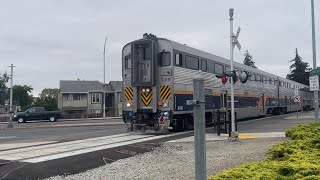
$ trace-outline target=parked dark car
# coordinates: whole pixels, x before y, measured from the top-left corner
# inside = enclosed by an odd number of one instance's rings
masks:
[[[34,107],[29,109],[24,112],[19,112],[13,117],[13,121],[17,121],[19,123],[23,123],[27,121],[36,120],[48,120],[52,122],[53,122],[62,117],[60,112],[58,111],[45,111],[45,108],[43,107]]]

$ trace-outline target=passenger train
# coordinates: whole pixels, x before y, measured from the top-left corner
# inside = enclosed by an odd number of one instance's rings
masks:
[[[142,39],[136,40],[127,44],[123,47],[122,54],[123,100],[123,120],[127,125],[130,132],[138,129],[149,130],[165,133],[171,130],[193,129],[193,106],[187,105],[186,101],[193,99],[193,78],[197,75],[203,76],[205,80],[205,117],[206,123],[212,123],[214,120],[214,113],[217,111],[226,111],[230,96],[230,82],[223,84],[216,75],[230,70],[230,60],[163,38],[158,38],[151,34],[144,34]],[[234,62],[234,67],[238,74],[244,71],[251,75],[247,83],[235,82],[234,87],[235,111],[237,115],[237,119],[241,119],[249,117],[266,116],[276,113],[287,113],[287,112],[313,108],[313,95],[308,86],[269,73],[240,63]],[[294,90],[298,89],[302,102],[298,103],[294,103]]]

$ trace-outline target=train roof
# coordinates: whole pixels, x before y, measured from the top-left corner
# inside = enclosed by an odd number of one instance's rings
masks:
[[[207,59],[212,60],[225,64],[230,64],[230,60],[219,56],[202,51],[174,41],[164,38],[158,38],[156,39],[169,41],[172,45],[173,49],[184,52],[190,53]],[[286,79],[276,75],[260,70],[259,69],[248,66],[235,61],[234,60],[234,65],[236,68],[240,68],[246,70],[250,72],[256,73],[262,75],[267,76],[274,79],[278,78],[280,81],[294,83],[295,85],[299,85],[301,87],[309,87],[305,85],[291,80]]]

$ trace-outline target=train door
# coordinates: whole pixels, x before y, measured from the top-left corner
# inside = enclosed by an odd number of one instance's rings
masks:
[[[227,91],[221,91],[220,100],[220,105],[221,109],[226,110],[227,106],[228,95]]]
[[[291,104],[292,104],[291,97],[290,95],[288,98],[289,108],[289,110],[288,111],[292,109]]]
[[[262,113],[260,114],[264,115],[266,114],[265,111],[265,96],[263,93],[261,98],[262,100]]]

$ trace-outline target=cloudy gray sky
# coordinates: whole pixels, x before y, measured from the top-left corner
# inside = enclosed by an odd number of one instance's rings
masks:
[[[161,0],[156,1],[148,0],[120,0],[114,1],[104,0],[93,0],[89,1],[81,0],[30,0],[26,1],[6,0],[0,2],[0,73],[9,72],[8,66],[12,63],[17,66],[14,70],[15,74],[14,84],[31,85],[34,89],[33,95],[38,94],[44,88],[59,88],[59,80],[98,80],[103,81],[103,52],[104,38],[108,36],[106,59],[106,80],[121,80],[121,50],[126,43],[141,38],[143,33],[148,32],[166,38],[224,57],[229,59],[229,31],[228,8],[235,8],[234,27],[241,26],[241,33],[239,39],[242,45],[242,51],[235,50],[235,60],[242,63],[244,51],[248,49],[253,56],[256,65],[260,69],[285,77],[289,70],[289,62],[294,56],[295,48],[299,49],[300,56],[306,61],[312,64],[311,22],[310,1],[306,0],[210,0],[205,1],[173,0]],[[317,39],[319,43],[320,16],[320,5],[317,0],[315,4]],[[318,60],[320,53],[318,43]]]

